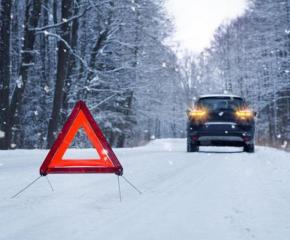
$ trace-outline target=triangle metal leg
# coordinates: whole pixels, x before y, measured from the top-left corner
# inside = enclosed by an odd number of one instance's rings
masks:
[[[119,177],[119,175],[117,175],[118,182],[119,192],[120,202],[122,202],[121,191]]]
[[[15,198],[17,196],[29,187],[39,179],[43,176],[39,176],[39,177],[27,186],[19,192],[12,197],[11,199]]]

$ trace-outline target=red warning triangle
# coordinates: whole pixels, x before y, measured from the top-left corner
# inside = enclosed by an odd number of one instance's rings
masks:
[[[120,175],[123,173],[123,169],[117,158],[88,109],[83,101],[79,101],[76,105],[59,135],[55,141],[45,160],[40,168],[40,175],[44,176],[48,174],[71,173],[114,173]],[[65,153],[80,127],[82,127],[95,148],[99,156],[99,159],[62,159]]]

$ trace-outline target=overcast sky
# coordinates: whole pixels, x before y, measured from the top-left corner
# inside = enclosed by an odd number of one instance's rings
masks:
[[[181,48],[194,52],[199,53],[206,47],[210,45],[210,41],[216,28],[226,19],[232,19],[239,15],[243,14],[246,7],[246,0],[168,0],[167,9],[174,19],[174,23],[176,28],[176,32],[173,36],[172,40],[180,42]]]

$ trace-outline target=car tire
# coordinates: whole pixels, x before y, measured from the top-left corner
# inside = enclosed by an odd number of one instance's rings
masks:
[[[244,146],[244,151],[250,153],[254,153],[255,149],[255,145],[253,144],[248,144]]]
[[[198,152],[199,150],[199,146],[190,142],[189,140],[187,143],[187,152]]]

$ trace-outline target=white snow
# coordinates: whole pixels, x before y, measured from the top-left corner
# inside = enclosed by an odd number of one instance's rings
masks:
[[[159,239],[174,240],[178,239],[219,240],[255,239],[268,240],[290,240],[290,153],[265,147],[258,147],[255,154],[245,153],[239,148],[203,147],[199,153],[189,153],[185,151],[186,139],[152,140],[147,146],[129,149],[113,149],[124,168],[124,176],[143,192],[142,196],[121,178],[122,202],[119,201],[117,177],[111,174],[74,174],[47,175],[55,191],[52,191],[45,177],[40,178],[37,182],[14,199],[10,198],[39,176],[39,168],[47,154],[47,150],[24,150],[0,151],[0,240],[68,239],[73,240],[116,239],[137,240]],[[70,152],[88,159],[96,153],[94,149],[71,149]]]

